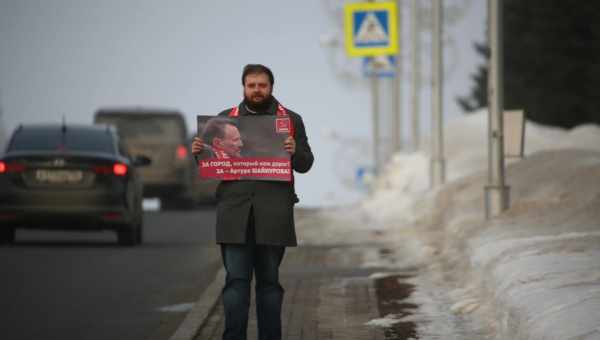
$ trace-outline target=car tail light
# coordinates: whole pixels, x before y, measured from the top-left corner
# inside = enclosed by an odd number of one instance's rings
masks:
[[[0,213],[0,220],[13,220],[17,218],[17,215],[13,213]]]
[[[117,163],[113,165],[113,174],[117,176],[124,176],[126,175],[128,170],[127,165],[121,163]]]
[[[108,219],[117,219],[122,217],[122,214],[118,212],[107,212],[102,215],[103,218]]]
[[[15,172],[17,173],[26,171],[25,170],[25,165],[18,163],[7,163],[3,161],[0,161],[0,173],[4,173]]]
[[[186,159],[188,155],[188,151],[185,145],[179,145],[177,148],[176,152],[177,156],[178,159],[182,160]]]
[[[111,166],[106,165],[104,166],[98,166],[94,167],[94,171],[96,174],[107,175],[124,176],[128,173],[128,169],[127,165],[120,163],[116,163]]]

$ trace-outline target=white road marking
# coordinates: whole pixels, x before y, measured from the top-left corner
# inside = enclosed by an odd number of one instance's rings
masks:
[[[178,304],[159,308],[156,310],[163,312],[172,312],[176,313],[183,312],[187,312],[191,310],[194,307],[195,303],[181,303],[183,304]]]

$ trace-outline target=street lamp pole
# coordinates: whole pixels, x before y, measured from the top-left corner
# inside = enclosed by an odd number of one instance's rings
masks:
[[[432,85],[432,129],[431,133],[432,139],[432,145],[430,167],[430,187],[437,187],[445,182],[445,165],[443,145],[443,126],[442,103],[443,70],[442,51],[442,43],[441,39],[442,33],[442,0],[433,0],[433,31],[432,66],[433,70]]]
[[[412,143],[415,150],[420,150],[420,89],[421,85],[420,80],[421,57],[420,50],[420,24],[419,17],[420,13],[419,6],[419,0],[411,0],[411,12],[412,16],[411,25],[412,26],[411,33],[412,46],[411,51],[412,73],[411,100],[411,125],[412,131],[411,135],[412,139]]]
[[[508,208],[509,204],[509,187],[505,185],[505,176],[503,132],[503,114],[504,106],[503,101],[504,97],[503,90],[503,46],[502,25],[503,17],[502,0],[489,0],[488,4],[490,32],[490,41],[491,53],[489,70],[490,74],[488,86],[489,109],[488,126],[488,184],[484,187],[486,218],[495,217]]]

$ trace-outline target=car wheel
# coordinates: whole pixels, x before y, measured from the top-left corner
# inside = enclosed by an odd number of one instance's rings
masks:
[[[0,227],[0,244],[4,244],[7,243],[9,244],[14,243],[15,239],[15,228],[13,227]]]
[[[143,214],[136,218],[137,221],[127,226],[123,229],[117,231],[118,241],[120,245],[132,246],[142,244],[144,236],[143,229]]]
[[[137,234],[135,230],[127,230],[125,231],[119,231],[117,232],[118,236],[118,242],[120,245],[127,246],[133,246],[137,244]]]

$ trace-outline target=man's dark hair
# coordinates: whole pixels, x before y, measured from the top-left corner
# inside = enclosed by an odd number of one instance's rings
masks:
[[[248,74],[266,74],[268,77],[272,88],[274,84],[274,77],[272,71],[267,67],[261,64],[249,64],[244,67],[242,75],[242,85],[245,85],[245,79]]]
[[[232,119],[221,117],[215,117],[217,118],[212,118],[207,121],[203,129],[202,137],[204,141],[210,145],[212,145],[213,139],[216,137],[220,138],[224,138],[225,132],[225,125],[232,125],[237,128],[236,122]]]

